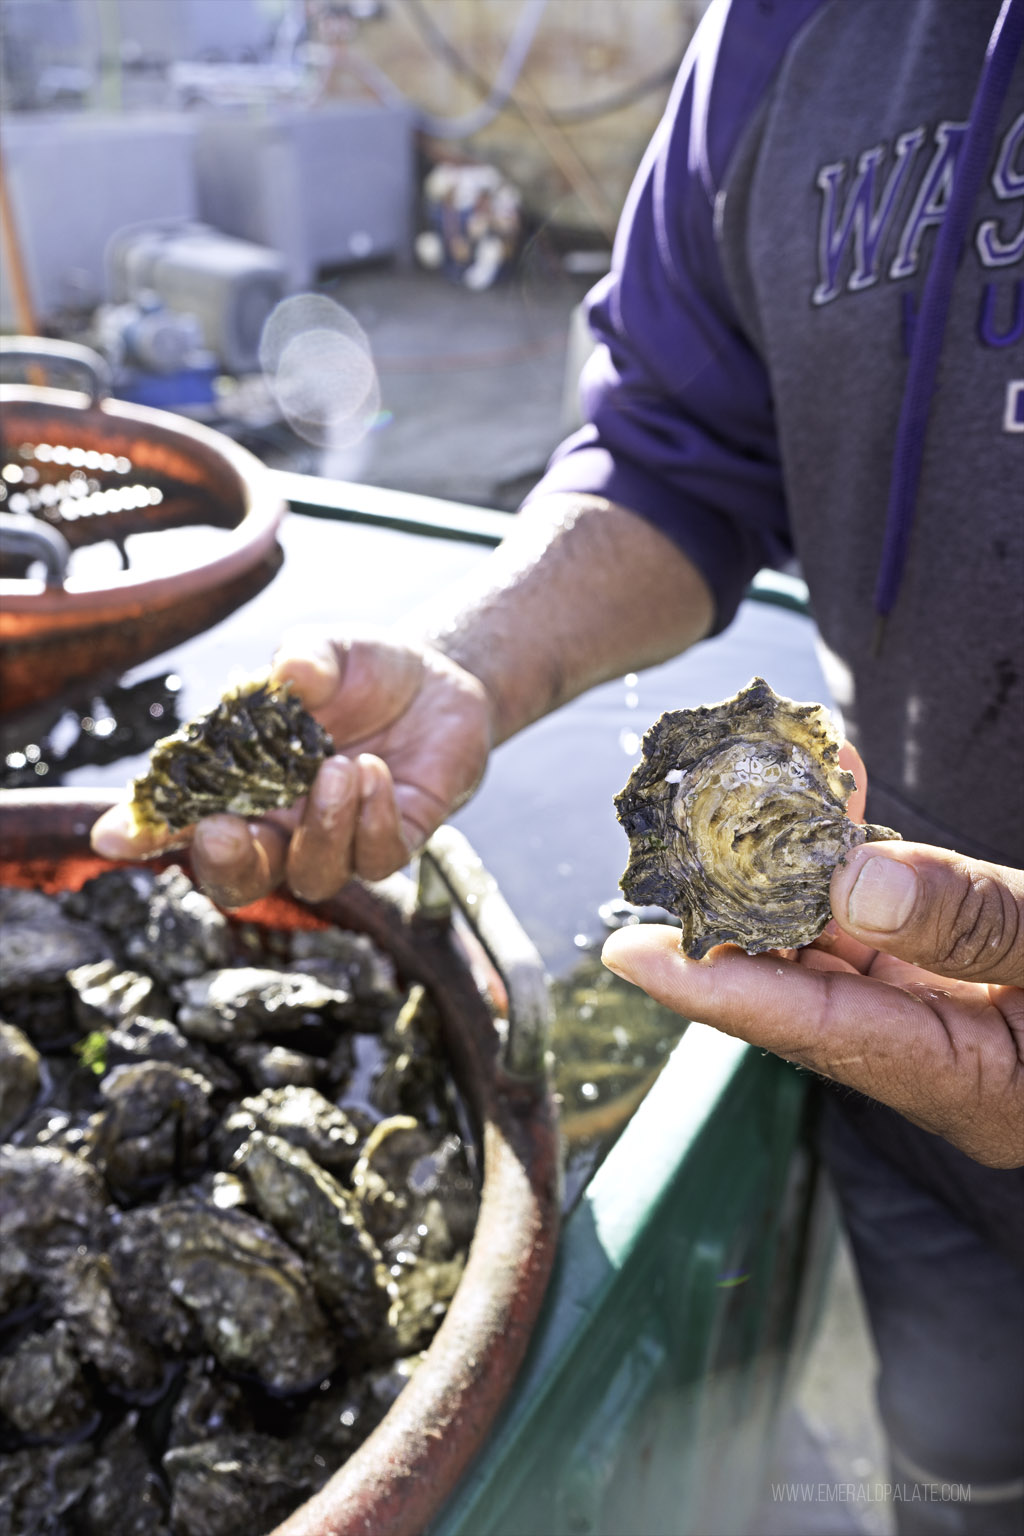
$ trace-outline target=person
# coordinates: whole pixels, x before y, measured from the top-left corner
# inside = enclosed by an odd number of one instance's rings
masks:
[[[629,196],[609,273],[588,301],[596,348],[581,382],[587,424],[561,448],[494,557],[429,615],[383,638],[292,633],[274,659],[336,742],[304,805],[251,824],[214,816],[194,830],[193,867],[215,900],[238,906],[285,879],[299,896],[321,900],[354,874],[376,879],[396,868],[478,786],[491,751],[518,730],[595,683],[663,660],[725,628],[756,569],[797,559],[809,585],[830,685],[867,768],[867,814],[907,839],[858,848],[832,878],[834,925],[800,953],[751,957],[726,947],[695,963],[680,956],[672,929],[624,928],[607,941],[606,962],[671,1006],[809,1067],[827,1082],[821,1141],[843,1208],[880,1357],[879,1400],[894,1472],[908,1493],[896,1507],[900,1532],[1001,1533],[1024,1530],[1024,805],[1019,774],[1024,756],[1024,393],[1020,344],[1024,329],[1024,0],[712,0]],[[96,825],[97,851],[135,858],[155,850],[116,810]],[[946,1484],[971,1485],[968,1503],[928,1496]]]

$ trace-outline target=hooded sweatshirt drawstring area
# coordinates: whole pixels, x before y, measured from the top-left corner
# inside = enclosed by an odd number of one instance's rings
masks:
[[[938,233],[913,334],[908,371],[894,449],[885,534],[875,593],[876,622],[874,640],[875,655],[880,652],[885,623],[898,597],[914,520],[926,433],[956,270],[964,248],[970,216],[987,170],[999,117],[1024,39],[1024,0],[1004,0],[991,35],[954,174],[948,206]]]

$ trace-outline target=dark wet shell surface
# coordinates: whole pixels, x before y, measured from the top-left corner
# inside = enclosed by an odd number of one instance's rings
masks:
[[[72,896],[0,889],[15,983],[5,989],[0,1048],[6,1142],[0,1148],[0,1529],[7,1536],[254,1536],[316,1490],[374,1427],[415,1369],[459,1282],[479,1203],[475,1151],[462,1139],[466,1116],[437,1046],[429,996],[399,984],[390,959],[364,937],[334,929],[282,931],[226,919],[177,867],[162,872],[107,870]]]
[[[629,900],[639,906],[660,906],[681,917],[683,952],[698,959],[717,943],[734,943],[752,953],[807,944],[820,933],[830,919],[829,884],[835,865],[860,842],[898,838],[890,828],[852,823],[845,808],[855,786],[853,776],[838,766],[839,738],[830,716],[820,704],[798,704],[779,696],[757,677],[744,691],[717,705],[665,713],[645,735],[642,760],[614,804],[630,842],[630,859],[620,884]]]
[[[131,807],[138,827],[179,830],[210,814],[225,812],[247,817],[290,805],[307,792],[321,764],[332,750],[331,738],[306,710],[288,685],[272,685],[266,676],[244,682],[227,692],[210,712],[183,725],[174,735],[161,739],[152,750],[148,772],[133,781]]]

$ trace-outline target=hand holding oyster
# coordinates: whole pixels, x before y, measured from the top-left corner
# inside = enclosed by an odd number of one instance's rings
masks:
[[[148,772],[132,781],[130,807],[137,831],[179,831],[206,816],[224,812],[246,817],[261,815],[271,809],[290,806],[308,791],[320,766],[333,750],[330,737],[304,707],[288,683],[274,684],[266,673],[230,688],[213,708],[154,745]]]
[[[818,704],[799,704],[777,695],[763,679],[756,678],[735,696],[716,705],[665,713],[644,736],[642,760],[615,801],[617,814],[630,839],[630,859],[620,883],[628,899],[639,905],[657,904],[681,916],[683,930],[680,949],[699,960],[717,943],[735,943],[750,953],[806,945],[819,935],[830,919],[829,888],[832,871],[853,847],[865,842],[900,838],[891,828],[850,822],[845,809],[855,786],[854,777],[839,766],[839,736],[827,711]]]

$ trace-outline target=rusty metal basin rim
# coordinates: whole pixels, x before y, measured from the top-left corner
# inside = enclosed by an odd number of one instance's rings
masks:
[[[225,436],[192,421],[166,412],[111,399],[94,406],[82,392],[45,388],[0,386],[0,408],[6,414],[22,408],[61,416],[75,433],[86,437],[92,431],[101,439],[106,432],[119,430],[140,440],[172,442],[178,451],[194,446],[198,460],[219,462],[231,473],[243,512],[238,524],[227,533],[224,550],[213,558],[162,576],[141,576],[128,571],[106,575],[101,585],[71,576],[63,588],[48,588],[40,581],[0,579],[0,608],[9,617],[30,613],[38,619],[83,619],[121,603],[141,608],[172,599],[176,593],[193,593],[221,585],[259,562],[272,550],[285,508],[266,469],[255,456]]]

